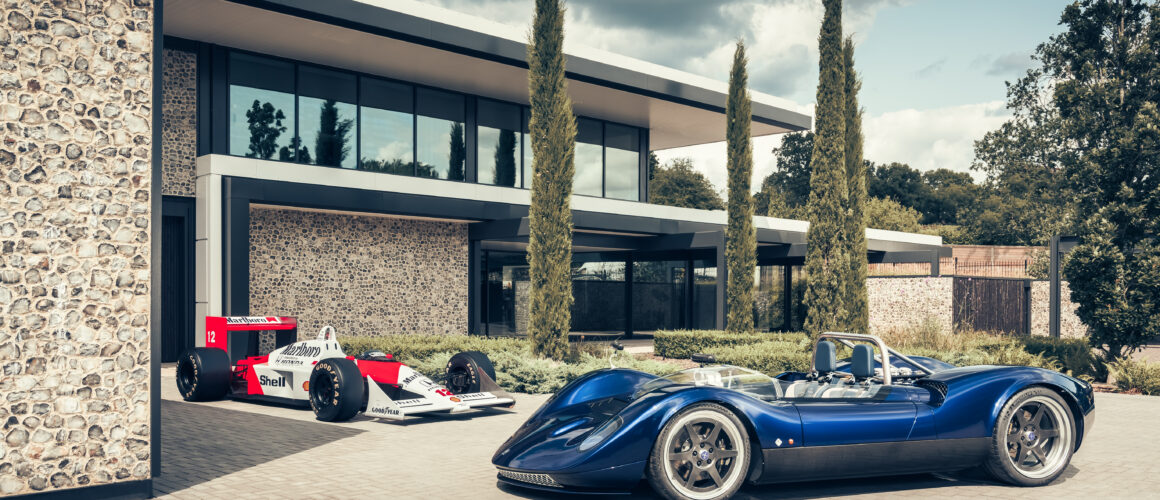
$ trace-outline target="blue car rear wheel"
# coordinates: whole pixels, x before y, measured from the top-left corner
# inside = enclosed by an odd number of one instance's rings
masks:
[[[710,403],[701,403],[687,408],[672,418],[660,433],[652,450],[649,463],[649,480],[655,491],[670,499],[712,500],[729,498],[743,485],[750,459],[749,438],[745,427],[735,414],[722,406]]]

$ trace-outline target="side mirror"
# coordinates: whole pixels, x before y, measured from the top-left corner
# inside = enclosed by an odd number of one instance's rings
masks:
[[[614,341],[609,345],[614,349],[620,351],[624,351],[624,345],[622,344],[618,341]]]
[[[713,364],[718,363],[714,355],[702,353],[696,353],[691,356],[691,360],[702,365],[709,364]]]

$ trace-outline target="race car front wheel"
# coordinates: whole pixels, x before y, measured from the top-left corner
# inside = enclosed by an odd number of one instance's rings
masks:
[[[449,360],[446,372],[446,386],[453,394],[463,394],[480,392],[482,385],[481,373],[485,374],[494,381],[496,376],[491,360],[483,353],[478,351],[467,351],[458,353]]]
[[[360,371],[354,362],[344,358],[328,358],[318,362],[312,371],[309,382],[309,401],[318,420],[330,422],[350,420],[360,410],[364,401],[365,383]]]
[[[742,486],[749,467],[750,457],[749,439],[746,428],[735,414],[722,406],[710,403],[700,403],[687,408],[672,418],[656,439],[649,460],[647,476],[651,485],[656,492],[669,499],[717,500],[730,498]]]
[[[1015,394],[1003,408],[993,430],[991,455],[985,465],[989,473],[998,480],[1020,486],[1037,486],[1049,483],[1062,474],[1069,463],[1075,446],[1076,430],[1073,416],[1066,403],[1057,393],[1045,387],[1032,387]]]
[[[228,354],[223,349],[199,347],[186,350],[178,360],[176,378],[178,389],[184,400],[189,401],[209,401],[221,399],[225,396],[229,388],[231,366]]]

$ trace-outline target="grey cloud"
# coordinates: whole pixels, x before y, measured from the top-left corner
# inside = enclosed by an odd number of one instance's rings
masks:
[[[776,60],[768,61],[751,59],[748,69],[750,76],[750,86],[755,89],[775,96],[789,96],[797,92],[803,84],[808,84],[808,78],[811,74],[811,65],[816,62],[810,55],[809,48],[800,44],[796,44],[787,48]]]
[[[942,58],[916,71],[914,76],[921,78],[925,78],[933,76],[943,71],[947,58]]]
[[[1031,67],[1032,60],[1030,51],[1020,51],[1006,54],[998,57],[991,61],[985,73],[987,76],[999,76],[1020,75]]]

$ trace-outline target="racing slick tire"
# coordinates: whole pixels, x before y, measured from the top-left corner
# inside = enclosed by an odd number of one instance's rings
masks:
[[[457,354],[449,360],[446,371],[446,386],[453,394],[464,394],[480,392],[482,387],[482,380],[479,373],[484,373],[494,381],[496,377],[494,367],[490,360],[484,353],[477,351],[465,351]]]
[[[672,418],[661,431],[652,448],[648,461],[647,476],[652,489],[662,496],[673,500],[682,499],[713,500],[731,498],[744,483],[749,469],[751,449],[746,427],[735,414],[721,405],[710,403],[699,403],[686,408]]]
[[[309,402],[318,420],[327,422],[346,421],[355,416],[362,407],[365,399],[366,383],[356,363],[346,358],[327,358],[318,362],[311,373],[309,381]]]
[[[1073,414],[1068,405],[1055,391],[1044,387],[1032,387],[1018,392],[1005,404],[993,429],[990,453],[984,467],[991,476],[1000,481],[1019,486],[1039,486],[1049,483],[1061,475],[1069,463],[1075,448],[1076,438],[1076,427]]]
[[[176,371],[177,387],[184,400],[189,401],[210,401],[222,399],[226,394],[230,386],[231,364],[228,354],[223,349],[200,347],[187,350],[178,360]]]

